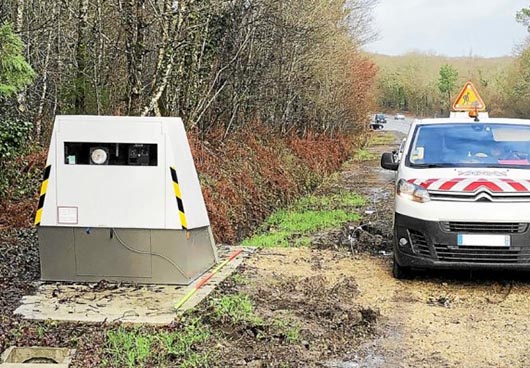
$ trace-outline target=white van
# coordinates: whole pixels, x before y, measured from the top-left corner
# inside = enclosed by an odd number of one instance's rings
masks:
[[[381,161],[382,168],[396,171],[396,185],[394,235],[394,260],[393,273],[396,278],[407,278],[413,268],[469,269],[494,268],[530,270],[530,120],[502,119],[492,119],[485,114],[478,119],[464,117],[441,119],[416,120],[412,125],[403,147],[402,155],[384,154]]]

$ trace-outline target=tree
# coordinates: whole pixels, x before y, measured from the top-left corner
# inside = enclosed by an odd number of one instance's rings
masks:
[[[453,66],[449,64],[444,64],[440,69],[440,75],[438,83],[438,88],[440,92],[443,96],[447,96],[446,105],[448,108],[451,104],[452,98],[452,92],[455,90],[459,75],[457,70]]]
[[[516,21],[527,27],[527,28],[530,33],[530,8],[522,8],[516,15]]]
[[[55,114],[160,115],[182,117],[188,126],[206,134],[211,131],[224,130],[226,136],[251,122],[260,122],[282,132],[300,132],[312,131],[334,133],[360,125],[370,109],[370,92],[375,72],[373,62],[361,50],[361,45],[373,37],[371,17],[374,0],[96,0],[54,1],[2,0],[0,4],[0,19],[10,19],[16,34],[17,24],[25,44],[25,55],[38,75],[33,88],[25,90],[27,105],[25,116],[34,118],[36,135],[45,138]]]
[[[504,101],[504,108],[508,113],[509,115],[520,118],[528,118],[530,114],[530,48],[526,48],[518,57],[507,74],[504,83],[502,90]]]
[[[30,84],[35,76],[35,73],[31,67],[26,61],[23,55],[23,44],[19,37],[14,34],[12,27],[8,22],[0,26],[0,97],[10,97],[20,91],[26,86]]]
[[[88,10],[89,4],[88,0],[82,0],[79,2],[78,25],[78,38],[76,50],[76,60],[77,64],[76,79],[76,90],[75,109],[77,114],[86,113],[87,83],[87,73],[88,55],[87,51],[88,45]]]

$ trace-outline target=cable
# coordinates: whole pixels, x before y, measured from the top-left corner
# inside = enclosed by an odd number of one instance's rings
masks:
[[[181,273],[184,277],[189,278],[189,276],[184,272],[183,272],[181,268],[169,258],[161,254],[147,251],[141,251],[133,248],[128,245],[122,240],[117,232],[113,227],[112,229],[111,229],[119,243],[124,247],[130,251],[138,254],[156,256],[165,260],[169,263]]]

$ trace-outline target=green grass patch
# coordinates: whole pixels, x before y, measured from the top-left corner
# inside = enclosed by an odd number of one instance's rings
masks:
[[[255,308],[253,302],[247,294],[239,293],[240,294],[229,295],[225,295],[218,298],[215,298],[210,301],[210,305],[213,309],[213,314],[216,319],[231,322],[232,324],[247,323],[253,325],[262,325],[264,321],[255,314]]]
[[[348,221],[357,219],[359,217],[355,214],[349,214],[343,210],[331,210],[327,211],[323,210],[309,210],[302,212],[290,211],[280,211],[274,214],[269,218],[268,223],[272,229],[276,229],[282,232],[301,234],[313,231],[317,231],[329,229]]]
[[[374,160],[376,157],[376,155],[372,153],[371,153],[365,149],[360,149],[355,153],[354,158],[355,160],[360,161],[367,161]]]
[[[364,205],[366,201],[363,197],[355,193],[343,191],[340,192],[323,196],[310,195],[303,198],[294,204],[293,209],[299,211],[310,210],[332,209],[350,209],[359,207]]]
[[[291,234],[284,232],[271,232],[269,233],[265,233],[257,234],[248,239],[245,239],[242,243],[243,246],[250,246],[264,248],[279,247],[289,247],[290,244],[289,241]]]
[[[194,349],[196,345],[206,342],[210,336],[209,329],[197,318],[189,321],[183,326],[174,331],[145,331],[139,328],[129,329],[121,327],[107,333],[104,349],[104,367],[121,367],[174,366],[177,361],[179,367],[191,368],[207,366],[209,358],[207,353],[199,353]]]
[[[374,146],[379,145],[389,145],[394,143],[394,138],[393,134],[387,132],[385,133],[378,133],[373,135],[371,140],[370,141],[370,145]]]
[[[248,279],[241,274],[239,273],[233,273],[230,277],[230,278],[234,284],[239,285],[245,285],[248,283]]]
[[[107,342],[106,351],[109,356],[108,360],[106,362],[108,366],[122,366],[127,367],[144,366],[150,356],[151,346],[154,340],[153,336],[148,335],[136,330],[128,331],[122,328],[115,331],[109,331],[107,334]]]
[[[278,330],[285,335],[285,341],[290,344],[299,342],[301,339],[301,331],[299,323],[290,319],[285,319],[275,318],[272,324],[274,328]]]
[[[275,247],[287,247],[291,246],[302,247],[311,245],[311,234],[320,231],[330,230],[350,221],[355,221],[360,218],[355,209],[365,204],[364,198],[354,193],[348,192],[341,192],[324,196],[311,195],[301,199],[289,208],[280,210],[274,213],[265,221],[261,231],[252,237],[243,241],[243,246],[254,246],[266,248]]]

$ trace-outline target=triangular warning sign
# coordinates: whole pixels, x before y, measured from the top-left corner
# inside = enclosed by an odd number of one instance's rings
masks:
[[[467,82],[464,87],[459,94],[456,100],[453,105],[453,111],[486,111],[486,106],[484,102],[471,82]]]

